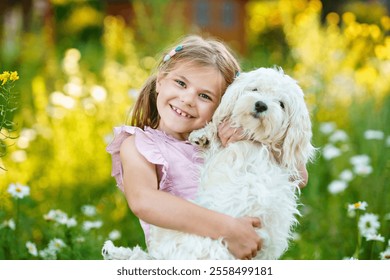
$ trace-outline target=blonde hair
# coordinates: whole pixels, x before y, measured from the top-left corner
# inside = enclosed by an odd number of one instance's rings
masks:
[[[156,101],[157,97],[156,87],[157,75],[162,73],[167,74],[175,67],[177,63],[184,61],[194,63],[199,66],[214,67],[219,70],[223,77],[225,82],[225,86],[222,90],[223,93],[228,86],[232,83],[236,75],[240,70],[239,64],[229,48],[219,41],[211,38],[205,38],[195,35],[191,35],[185,37],[179,42],[167,50],[161,57],[155,72],[147,79],[142,88],[139,95],[130,117],[130,125],[138,127],[142,129],[146,126],[157,128],[160,118],[158,113]],[[168,53],[178,45],[182,45],[183,49],[177,52],[167,61],[162,60]]]

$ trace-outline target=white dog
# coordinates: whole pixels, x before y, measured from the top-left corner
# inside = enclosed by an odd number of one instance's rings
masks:
[[[278,259],[288,247],[288,243],[299,212],[297,208],[297,195],[299,191],[299,169],[312,159],[315,149],[311,144],[312,135],[310,117],[305,104],[302,90],[293,79],[283,73],[282,69],[260,68],[253,71],[241,74],[228,88],[210,123],[203,129],[193,132],[190,136],[190,140],[200,145],[209,145],[204,151],[205,163],[201,169],[200,189],[194,202],[204,207],[236,217],[246,216],[259,217],[262,227],[256,230],[263,242],[261,251],[257,254],[256,259]],[[103,248],[104,259],[235,259],[222,239],[217,240],[151,226],[148,254],[137,247],[132,249],[114,246],[111,241],[107,241]],[[224,119],[229,119],[233,126],[242,128],[246,139],[232,143],[223,148],[217,134],[217,127]]]

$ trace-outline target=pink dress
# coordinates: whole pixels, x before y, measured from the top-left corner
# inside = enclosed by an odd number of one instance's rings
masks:
[[[144,156],[146,160],[156,165],[159,179],[160,177],[159,190],[167,192],[185,199],[193,199],[198,188],[199,172],[199,167],[203,160],[197,156],[198,149],[189,142],[178,140],[162,131],[148,127],[143,130],[137,127],[129,126],[114,127],[114,140],[108,145],[107,150],[112,156],[112,175],[116,180],[117,186],[124,192],[122,173],[123,174],[122,164],[120,158],[120,147],[123,141],[131,135],[135,135],[135,145],[140,154]],[[140,221],[147,241],[149,233],[149,224],[141,220]]]

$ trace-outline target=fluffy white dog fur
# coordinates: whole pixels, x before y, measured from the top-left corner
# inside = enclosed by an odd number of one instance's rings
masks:
[[[302,90],[292,78],[283,73],[282,69],[260,68],[253,71],[241,74],[227,90],[210,123],[203,129],[193,132],[190,136],[190,140],[200,145],[208,145],[203,154],[205,162],[201,169],[200,189],[194,202],[207,208],[236,217],[246,216],[257,217],[261,220],[262,227],[256,230],[263,241],[262,249],[258,253],[255,259],[278,259],[285,251],[298,215],[299,171],[312,157],[315,150],[311,144],[312,135],[310,117],[305,104]],[[234,259],[221,238],[217,240],[151,226],[149,245],[147,253],[136,247],[132,249],[114,246],[111,241],[106,241],[102,252],[105,259]],[[234,127],[242,127],[247,140],[235,142],[224,148],[217,135],[217,127],[224,119],[230,119]]]

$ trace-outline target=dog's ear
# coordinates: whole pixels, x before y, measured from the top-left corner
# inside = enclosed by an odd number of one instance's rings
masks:
[[[244,90],[245,86],[245,78],[249,74],[245,73],[241,73],[227,89],[222,97],[221,102],[215,112],[213,116],[212,122],[216,124],[222,123],[221,122],[226,119],[229,119],[232,113],[234,107],[237,100]]]
[[[291,114],[286,134],[283,141],[282,150],[281,165],[291,170],[295,179],[299,179],[299,172],[307,163],[313,159],[315,150],[311,143],[312,133],[311,123],[309,114],[305,105],[304,104],[303,109],[301,105]]]

